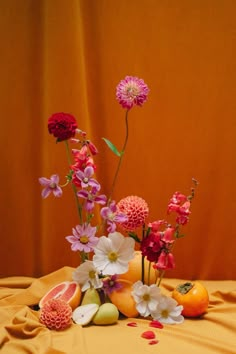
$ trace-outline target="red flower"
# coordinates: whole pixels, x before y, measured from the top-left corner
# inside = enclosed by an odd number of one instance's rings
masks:
[[[141,251],[143,256],[146,256],[148,261],[153,262],[157,262],[162,249],[161,237],[161,233],[159,232],[155,232],[157,233],[151,233],[146,237],[142,239],[141,244]]]
[[[77,123],[75,118],[71,114],[65,113],[54,113],[48,120],[48,129],[49,133],[54,135],[55,138],[57,138],[57,141],[63,141],[71,138],[74,137],[77,127]]]

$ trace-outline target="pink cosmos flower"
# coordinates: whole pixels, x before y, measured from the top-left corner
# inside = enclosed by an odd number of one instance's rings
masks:
[[[118,210],[117,211],[117,207],[115,201],[112,201],[109,206],[105,207],[102,208],[100,213],[103,219],[106,220],[106,221],[108,225],[107,231],[111,233],[115,231],[116,229],[116,223],[122,224],[123,223],[127,221],[127,216],[123,213]]]
[[[43,198],[47,198],[50,194],[51,193],[53,193],[55,197],[61,197],[62,194],[62,190],[60,186],[59,185],[59,176],[56,174],[54,174],[48,179],[44,177],[39,178],[39,182],[42,186],[46,187],[42,190],[42,196]]]
[[[48,129],[49,133],[55,135],[53,136],[57,138],[57,141],[61,141],[66,140],[71,138],[75,135],[77,127],[77,123],[75,117],[68,113],[59,112],[61,113],[56,113],[51,116],[48,120]]]
[[[125,79],[121,80],[117,87],[116,92],[116,98],[123,108],[130,109],[134,106],[136,105],[138,106],[142,106],[145,101],[147,100],[147,96],[149,92],[149,88],[148,87],[143,80],[136,77],[128,76],[126,76]]]
[[[87,253],[93,251],[94,245],[95,247],[99,239],[98,237],[95,237],[96,231],[96,227],[93,227],[89,224],[85,223],[81,225],[78,225],[74,228],[72,229],[73,235],[69,236],[66,237],[67,241],[71,243],[71,247],[72,251],[83,251]]]

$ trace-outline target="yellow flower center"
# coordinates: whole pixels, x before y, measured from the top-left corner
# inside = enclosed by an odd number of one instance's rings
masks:
[[[96,274],[95,271],[91,270],[90,272],[89,270],[89,277],[90,279],[94,279]]]
[[[108,258],[111,262],[115,262],[117,260],[118,256],[116,252],[111,251],[110,253],[109,251]]]
[[[139,89],[136,85],[132,84],[127,88],[127,94],[128,94],[130,98],[136,98],[134,97],[138,96],[139,93]]]
[[[149,301],[150,299],[150,295],[148,294],[144,294],[143,297],[144,302],[145,301]]]
[[[169,316],[169,311],[167,310],[162,310],[161,314],[163,318],[168,318]]]
[[[89,240],[88,236],[84,235],[85,236],[80,237],[80,242],[83,244],[87,244]]]

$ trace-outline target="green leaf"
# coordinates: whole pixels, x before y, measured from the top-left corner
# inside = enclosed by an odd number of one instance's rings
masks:
[[[115,145],[110,141],[108,139],[104,138],[102,138],[106,143],[108,147],[112,150],[113,153],[119,157],[123,154],[123,152],[119,152]]]
[[[140,243],[141,242],[136,233],[132,232],[128,232],[128,235],[132,238],[137,242]]]

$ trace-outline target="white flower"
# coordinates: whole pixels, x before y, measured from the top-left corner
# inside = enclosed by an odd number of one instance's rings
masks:
[[[145,285],[140,281],[137,281],[133,286],[133,288],[132,295],[136,303],[136,308],[140,314],[142,316],[146,317],[150,315],[150,313],[156,309],[159,301],[160,296],[160,290],[157,286],[157,285],[153,284],[149,286]]]
[[[109,275],[120,274],[124,273],[128,271],[128,264],[130,260],[134,257],[134,249],[135,241],[129,237],[124,237],[120,232],[115,232],[113,233],[109,233],[107,237],[105,236],[100,237],[98,242],[94,249],[93,263],[97,270],[101,271],[105,275]]]
[[[177,302],[172,298],[164,295],[162,295],[157,306],[155,310],[151,312],[151,315],[154,319],[166,324],[179,324],[183,322],[185,318],[181,315],[182,309],[183,311],[183,306],[178,306]]]
[[[82,286],[81,290],[84,291],[93,286],[95,289],[100,288],[104,285],[102,281],[99,277],[98,273],[92,261],[87,260],[79,266],[75,270],[72,275],[73,280],[77,282]]]

